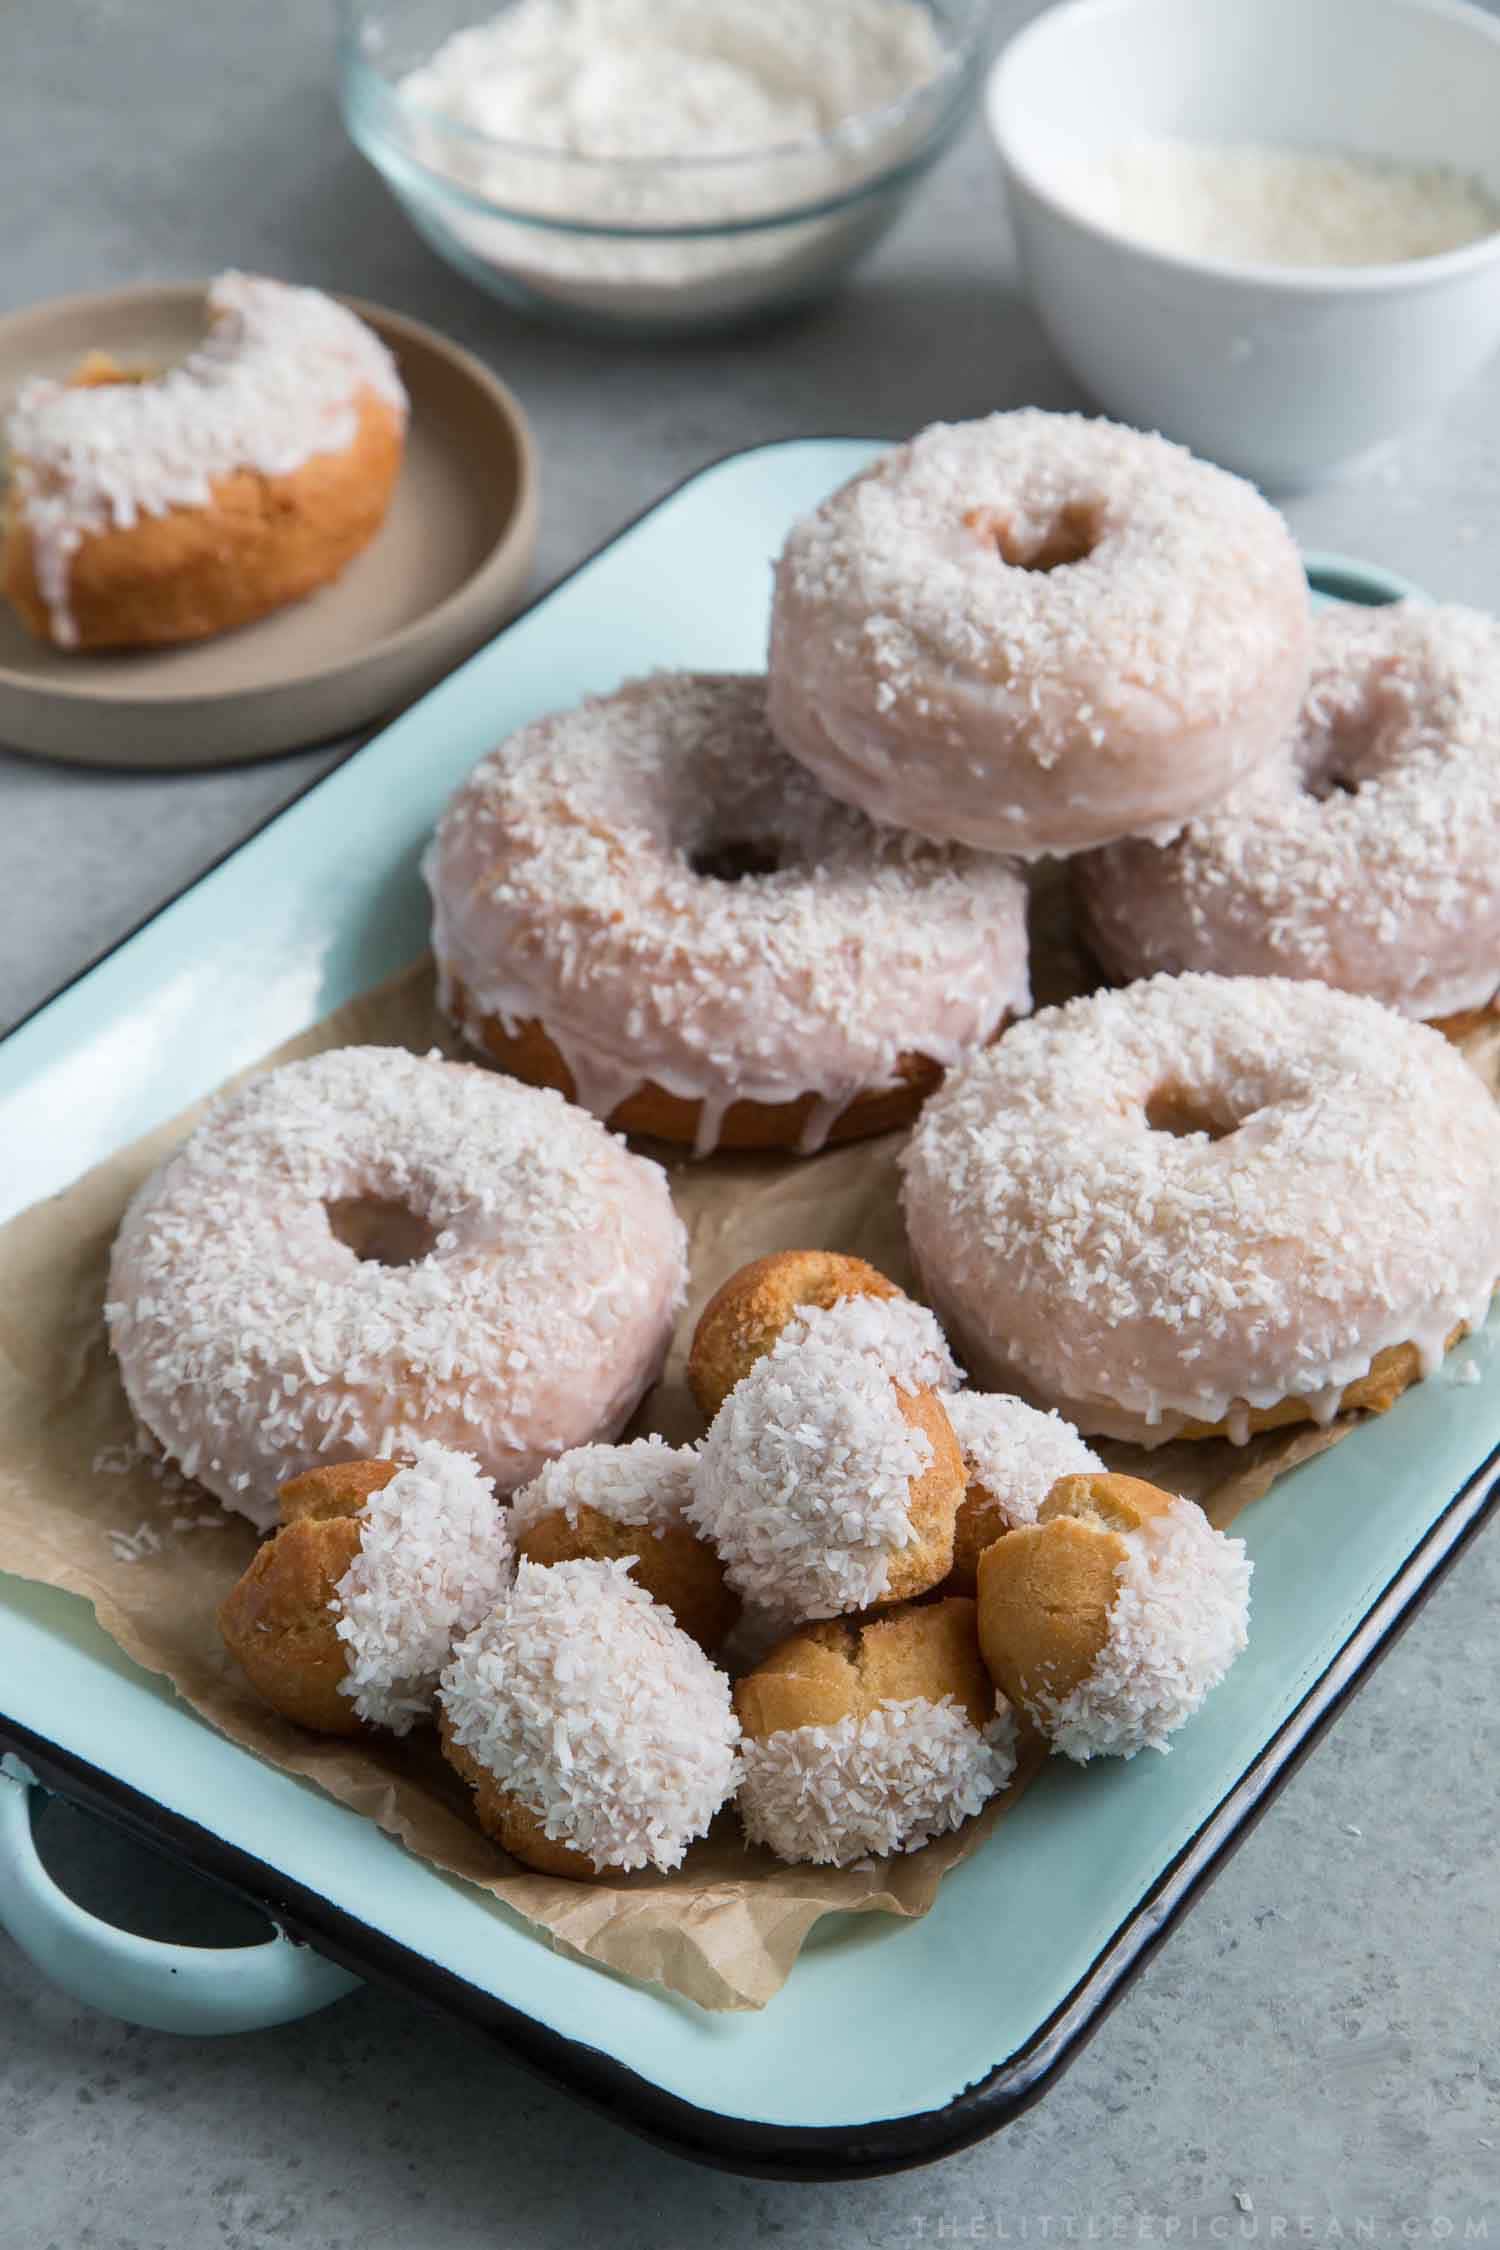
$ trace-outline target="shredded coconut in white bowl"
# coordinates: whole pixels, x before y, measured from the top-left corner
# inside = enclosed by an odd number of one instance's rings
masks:
[[[929,1389],[945,1394],[957,1392],[964,1379],[935,1315],[925,1306],[903,1296],[884,1298],[855,1294],[837,1299],[831,1306],[809,1304],[798,1307],[772,1349],[792,1349],[814,1336],[818,1341],[862,1352],[905,1390]]]
[[[863,1715],[852,1713],[833,1725],[788,1728],[743,1745],[744,1775],[737,1802],[747,1837],[789,1862],[839,1865],[914,1849],[961,1826],[1008,1783],[1016,1765],[1014,1715],[1005,1704],[982,1733],[951,1695],[940,1699],[889,1700]]]
[[[1107,1639],[1086,1679],[1065,1697],[1037,1697],[1035,1712],[1056,1750],[1083,1764],[1096,1755],[1133,1756],[1143,1748],[1166,1751],[1169,1736],[1193,1715],[1247,1645],[1251,1568],[1243,1541],[1218,1531],[1191,1500],[1177,1499],[1167,1514],[1118,1534],[1128,1551],[1117,1572],[1118,1590],[1110,1613]]]
[[[931,1440],[902,1416],[895,1383],[868,1353],[810,1335],[790,1349],[778,1348],[755,1364],[726,1400],[701,1446],[691,1518],[720,1555],[728,1582],[743,1598],[800,1620],[858,1611],[885,1595],[890,1559],[913,1541],[909,1487],[933,1461]]]
[[[432,1712],[439,1676],[455,1641],[490,1612],[511,1577],[512,1547],[504,1510],[473,1458],[433,1442],[414,1441],[411,1464],[366,1500],[360,1512],[360,1549],[337,1585],[330,1607],[337,1613],[336,1631],[349,1650],[346,1676],[340,1687],[362,1719],[402,1735]]]
[[[455,1741],[485,1767],[499,1785],[540,1820],[546,1837],[588,1857],[598,1869],[675,1868],[733,1792],[740,1778],[739,1735],[727,1678],[629,1575],[627,1562],[572,1561],[546,1567],[521,1560],[514,1583],[485,1621],[458,1646],[442,1679],[439,1696]]]
[[[695,1448],[672,1446],[656,1434],[621,1445],[593,1445],[575,1448],[546,1465],[538,1476],[515,1496],[510,1512],[510,1528],[518,1541],[538,1522],[559,1512],[575,1525],[580,1508],[589,1508],[613,1522],[654,1532],[686,1525],[696,1465]]]
[[[1059,1477],[1102,1470],[1104,1465],[1069,1422],[1054,1411],[1042,1411],[1011,1395],[964,1391],[944,1401],[963,1454],[969,1484],[983,1486],[1010,1529],[1034,1522],[1041,1505]]]

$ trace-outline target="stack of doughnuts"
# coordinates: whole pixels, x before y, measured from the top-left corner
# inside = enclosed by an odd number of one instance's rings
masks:
[[[426,863],[442,1006],[472,1047],[522,1078],[560,1088],[609,1123],[693,1146],[815,1149],[908,1122],[939,1081],[1030,1011],[1023,862],[1073,857],[1084,932],[1111,976],[1196,968],[1319,979],[1460,1025],[1500,993],[1500,625],[1458,610],[1334,611],[1316,623],[1289,529],[1252,487],[1163,440],[1100,421],[1028,410],[930,430],[881,457],[792,528],[776,565],[767,677],[661,673],[519,729],[477,768],[448,805]]]

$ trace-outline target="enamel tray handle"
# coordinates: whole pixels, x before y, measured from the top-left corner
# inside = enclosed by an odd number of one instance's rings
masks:
[[[270,1940],[242,1948],[204,1948],[173,1945],[128,1934],[84,1911],[59,1889],[43,1865],[33,1840],[29,1799],[39,1784],[19,1759],[9,1755],[0,1762],[0,1923],[41,1972],[79,2002],[130,2022],[179,2034],[225,2034],[263,2028],[309,2015],[357,1988],[360,1980],[278,1930]]]

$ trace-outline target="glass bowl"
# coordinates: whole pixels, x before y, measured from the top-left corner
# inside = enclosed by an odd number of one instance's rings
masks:
[[[487,290],[527,313],[579,327],[652,336],[730,326],[812,298],[828,290],[886,231],[972,111],[983,66],[990,0],[924,0],[945,56],[938,74],[886,108],[850,117],[828,132],[753,152],[700,158],[597,158],[499,139],[403,96],[400,82],[453,34],[494,18],[496,0],[340,0],[339,79],[343,119],[354,143],[382,175],[417,230],[446,261]]]

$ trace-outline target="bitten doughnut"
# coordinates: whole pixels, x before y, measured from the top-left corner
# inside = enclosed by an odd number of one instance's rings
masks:
[[[792,1619],[829,1616],[909,1598],[940,1582],[952,1564],[953,1522],[964,1488],[962,1458],[942,1403],[931,1389],[904,1390],[869,1353],[810,1333],[805,1339],[786,1339],[756,1363],[724,1403],[702,1446],[690,1512],[693,1521],[721,1555],[729,1582],[745,1601]]]
[[[1040,1505],[1060,1477],[1102,1469],[1103,1464],[1073,1428],[1058,1414],[1041,1412],[1012,1395],[959,1391],[944,1401],[965,1462],[966,1492],[955,1522],[954,1562],[945,1585],[955,1594],[974,1594],[978,1561],[985,1548],[1011,1529],[1035,1521]]]
[[[290,1482],[283,1490],[283,1528],[264,1544],[218,1610],[221,1635],[257,1693],[282,1715],[324,1733],[353,1734],[363,1722],[403,1735],[432,1712],[439,1677],[454,1642],[489,1613],[511,1576],[512,1551],[507,1522],[490,1483],[470,1457],[419,1440],[409,1462],[357,1463],[322,1468]]]
[[[879,458],[794,527],[776,569],[768,709],[777,738],[833,795],[894,826],[1020,857],[1072,853],[1127,835],[1170,836],[1276,749],[1296,712],[1308,674],[1308,590],[1287,526],[1251,486],[1163,440],[1098,420],[1026,410],[931,429]]]
[[[393,360],[380,340],[348,310],[317,292],[230,272],[207,290],[208,336],[185,360],[161,374],[134,375],[96,356],[68,383],[38,376],[23,386],[4,426],[13,473],[2,574],[5,593],[33,634],[65,648],[133,647],[194,640],[245,624],[328,583],[369,543],[383,520],[402,458],[408,403]]]
[[[1096,1473],[1063,1477],[1041,1506],[1036,1523],[1015,1530],[984,1551],[978,1570],[978,1629],[984,1660],[997,1685],[1064,1754],[1082,1763],[1097,1755],[1134,1756],[1141,1748],[1166,1749],[1169,1736],[1196,1711],[1246,1645],[1251,1568],[1241,1542],[1214,1529],[1197,1505],[1127,1476]]]
[[[734,1699],[742,1729],[744,1774],[737,1802],[747,1837],[787,1861],[843,1865],[862,1858],[910,1851],[962,1825],[1010,1781],[1015,1763],[1015,1718],[1003,1698],[997,1698],[980,1657],[973,1602],[952,1597],[866,1622],[833,1620],[804,1627],[772,1651],[735,1686]]]
[[[1467,609],[1404,603],[1378,609],[1334,607],[1315,623],[1313,678],[1299,723],[1278,753],[1165,849],[1138,842],[1111,846],[1081,864],[1077,895],[1088,942],[1108,973],[1120,980],[1178,968],[1311,978],[1374,997],[1410,1015],[1439,1020],[1487,1006],[1500,990],[1500,622]]]
[[[716,1653],[737,1621],[740,1604],[726,1586],[722,1564],[687,1520],[697,1456],[691,1447],[673,1447],[654,1435],[620,1446],[599,1445],[577,1448],[546,1465],[537,1478],[514,1497],[509,1524],[520,1558],[543,1565],[576,1560],[626,1559],[632,1577],[706,1650]]]
[[[661,673],[525,727],[479,765],[446,809],[426,863],[442,1004],[472,1045],[523,1079],[557,1086],[617,1128],[713,1147],[815,1148],[906,1123],[943,1070],[1029,1008],[1024,887],[1004,864],[882,831],[827,797],[777,746],[767,729],[760,677]]]
[[[506,1851],[541,1873],[587,1879],[649,1866],[665,1871],[680,1865],[689,1842],[702,1835],[739,1783],[738,1738],[728,1679],[618,1562],[579,1560],[547,1568],[524,1561],[491,1615],[457,1646],[440,1688],[444,1753],[474,1789],[476,1818]]]
[[[705,1306],[694,1331],[687,1369],[689,1385],[704,1415],[711,1421],[734,1386],[786,1334],[814,1331],[871,1350],[907,1388],[954,1389],[961,1379],[935,1318],[865,1260],[822,1250],[788,1250],[754,1260],[731,1275]],[[836,1319],[823,1319],[838,1307]]]
[[[685,1278],[684,1235],[660,1167],[635,1156],[557,1094],[523,1087],[482,1069],[392,1048],[351,1046],[277,1068],[224,1097],[131,1200],[112,1251],[106,1318],[125,1390],[136,1415],[182,1470],[265,1529],[279,1484],[316,1464],[402,1452],[424,1436],[472,1453],[505,1494],[532,1478],[551,1455],[618,1431],[661,1369]]]
[[[1483,1322],[1500,1272],[1500,1109],[1479,1077],[1439,1035],[1366,999],[1287,979],[1159,978],[1046,1011],[952,1077],[920,1121],[905,1155],[904,1201],[911,1246],[928,1296],[977,1382],[1059,1408],[1080,1430],[1147,1443],[1335,1417],[1341,1407],[1386,1406],[1406,1383],[1434,1369],[1457,1330]]]

